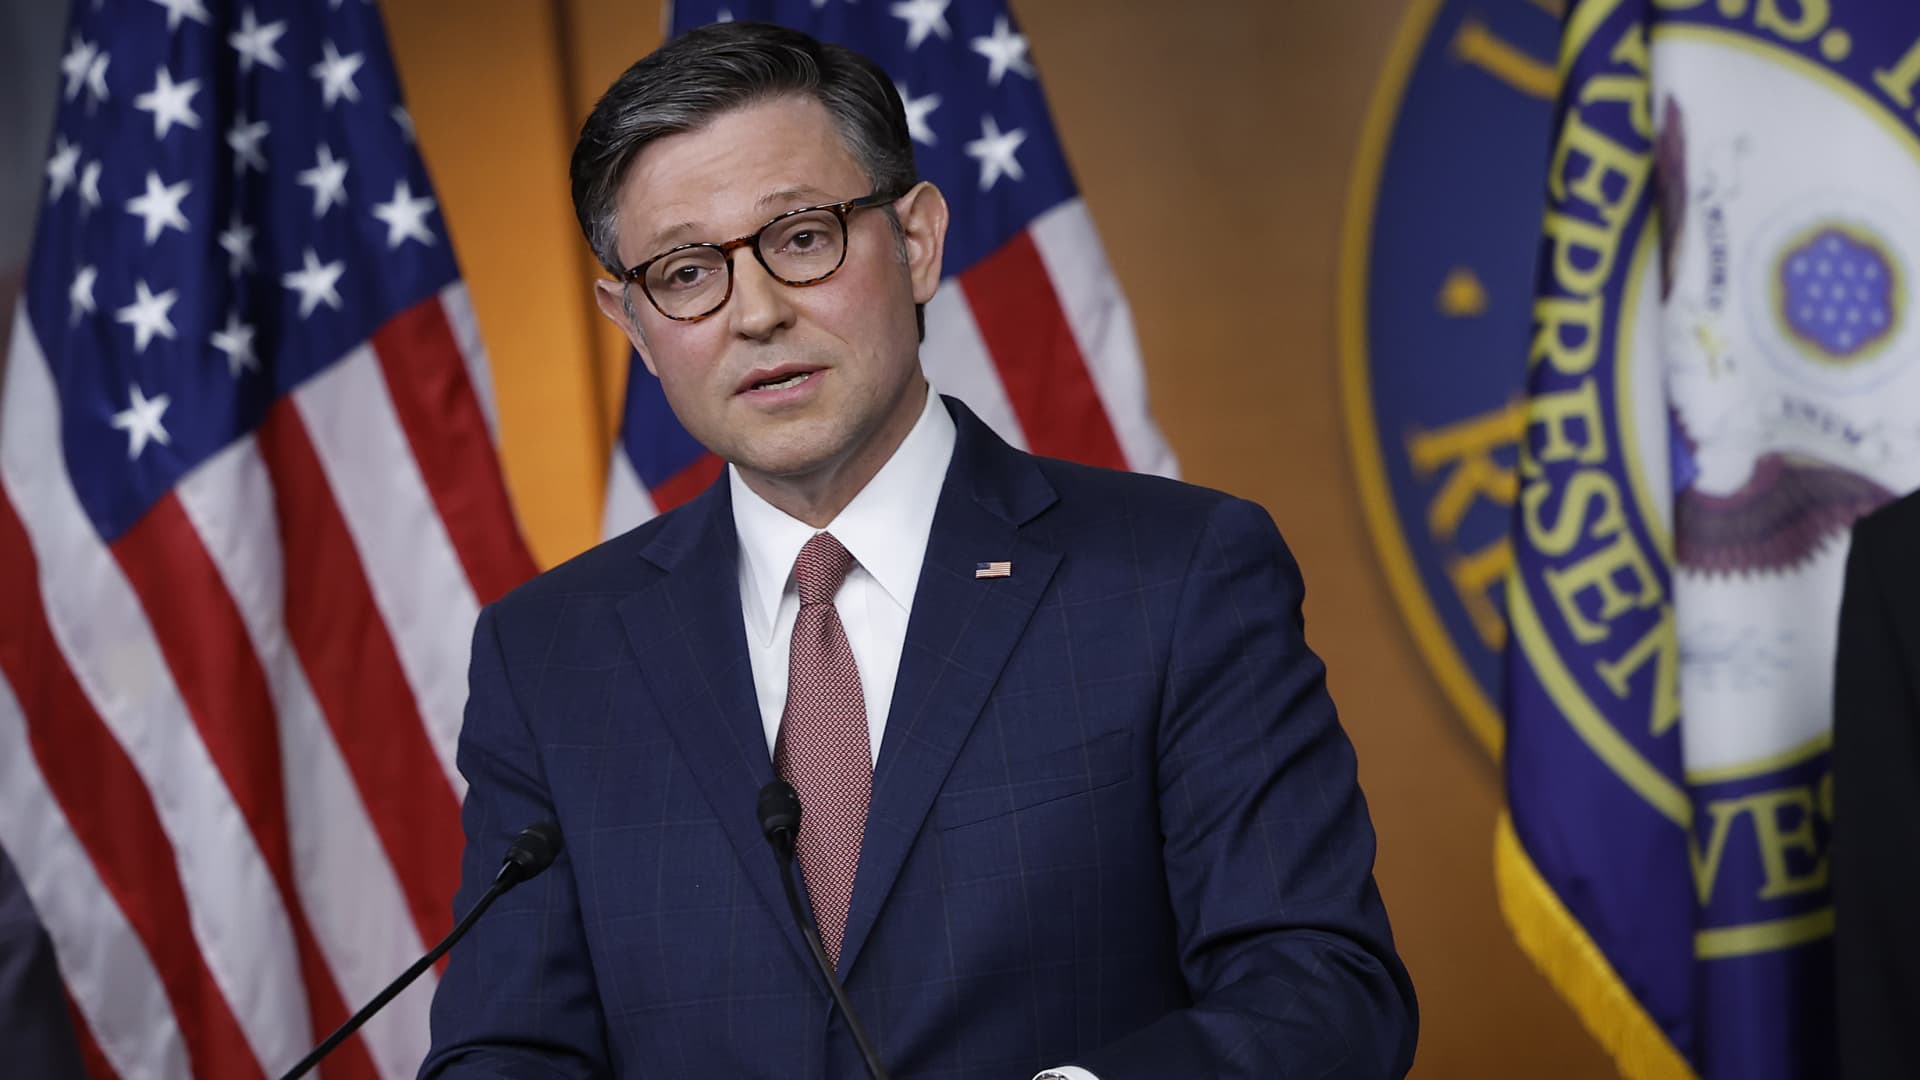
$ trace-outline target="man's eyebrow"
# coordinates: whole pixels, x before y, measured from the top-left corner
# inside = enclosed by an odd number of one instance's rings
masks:
[[[817,201],[830,198],[824,192],[809,185],[782,189],[762,196],[756,203],[757,208],[765,210],[783,203]]]
[[[687,237],[695,235],[702,227],[692,221],[683,221],[662,229],[651,235],[644,247],[648,257],[665,251]]]

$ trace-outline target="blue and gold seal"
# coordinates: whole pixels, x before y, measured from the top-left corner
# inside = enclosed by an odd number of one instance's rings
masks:
[[[1502,591],[1513,560],[1510,541],[1536,248],[1552,126],[1561,5],[1547,0],[1417,0],[1403,18],[1367,117],[1349,188],[1340,282],[1342,383],[1351,453],[1372,536],[1397,602],[1432,672],[1477,739],[1496,757],[1501,746],[1500,675],[1507,630]]]

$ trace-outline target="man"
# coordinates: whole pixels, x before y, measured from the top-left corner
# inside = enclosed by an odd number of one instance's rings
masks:
[[[938,285],[948,209],[938,189],[916,181],[907,121],[890,79],[864,58],[779,27],[729,23],[689,33],[631,67],[596,105],[573,156],[574,198],[584,231],[614,280],[598,287],[599,308],[628,334],[686,428],[731,467],[697,500],[552,571],[484,612],[477,629],[460,765],[470,782],[462,910],[474,901],[516,830],[539,817],[557,821],[567,848],[549,871],[507,896],[454,953],[434,1006],[434,1046],[423,1076],[858,1077],[861,1058],[788,912],[755,795],[779,774],[803,801],[798,857],[809,913],[883,1065],[896,1077],[980,1078],[1398,1076],[1411,1064],[1416,1006],[1371,875],[1373,838],[1347,742],[1301,632],[1299,574],[1267,515],[1256,506],[1188,485],[1035,458],[1008,448],[959,402],[932,394],[918,364],[918,311]]]
[[[1915,1057],[1913,1019],[1920,1014],[1920,935],[1912,915],[1920,901],[1920,558],[1920,491],[1862,518],[1855,526],[1846,568],[1836,662],[1833,761],[1835,807],[1832,857],[1836,931],[1838,1041],[1842,1076],[1861,1078],[1911,1076]]]

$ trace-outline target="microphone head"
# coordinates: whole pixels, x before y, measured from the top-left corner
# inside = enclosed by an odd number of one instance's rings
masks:
[[[524,828],[509,847],[503,862],[502,877],[511,875],[517,883],[536,876],[548,868],[563,849],[563,841],[557,825],[550,821],[541,820],[533,823]]]
[[[794,788],[786,780],[776,779],[763,787],[758,795],[757,812],[763,834],[784,857],[791,855],[802,817],[802,805]]]

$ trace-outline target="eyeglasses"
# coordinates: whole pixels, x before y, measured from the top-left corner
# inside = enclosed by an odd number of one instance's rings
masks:
[[[815,285],[831,277],[844,264],[847,248],[847,216],[854,211],[891,203],[898,197],[876,193],[844,202],[789,211],[776,216],[755,233],[722,243],[694,243],[677,246],[624,271],[622,279],[639,285],[651,303],[665,317],[678,321],[696,321],[715,313],[730,299],[734,281],[732,254],[741,247],[749,247],[768,274],[785,285],[797,287]]]

